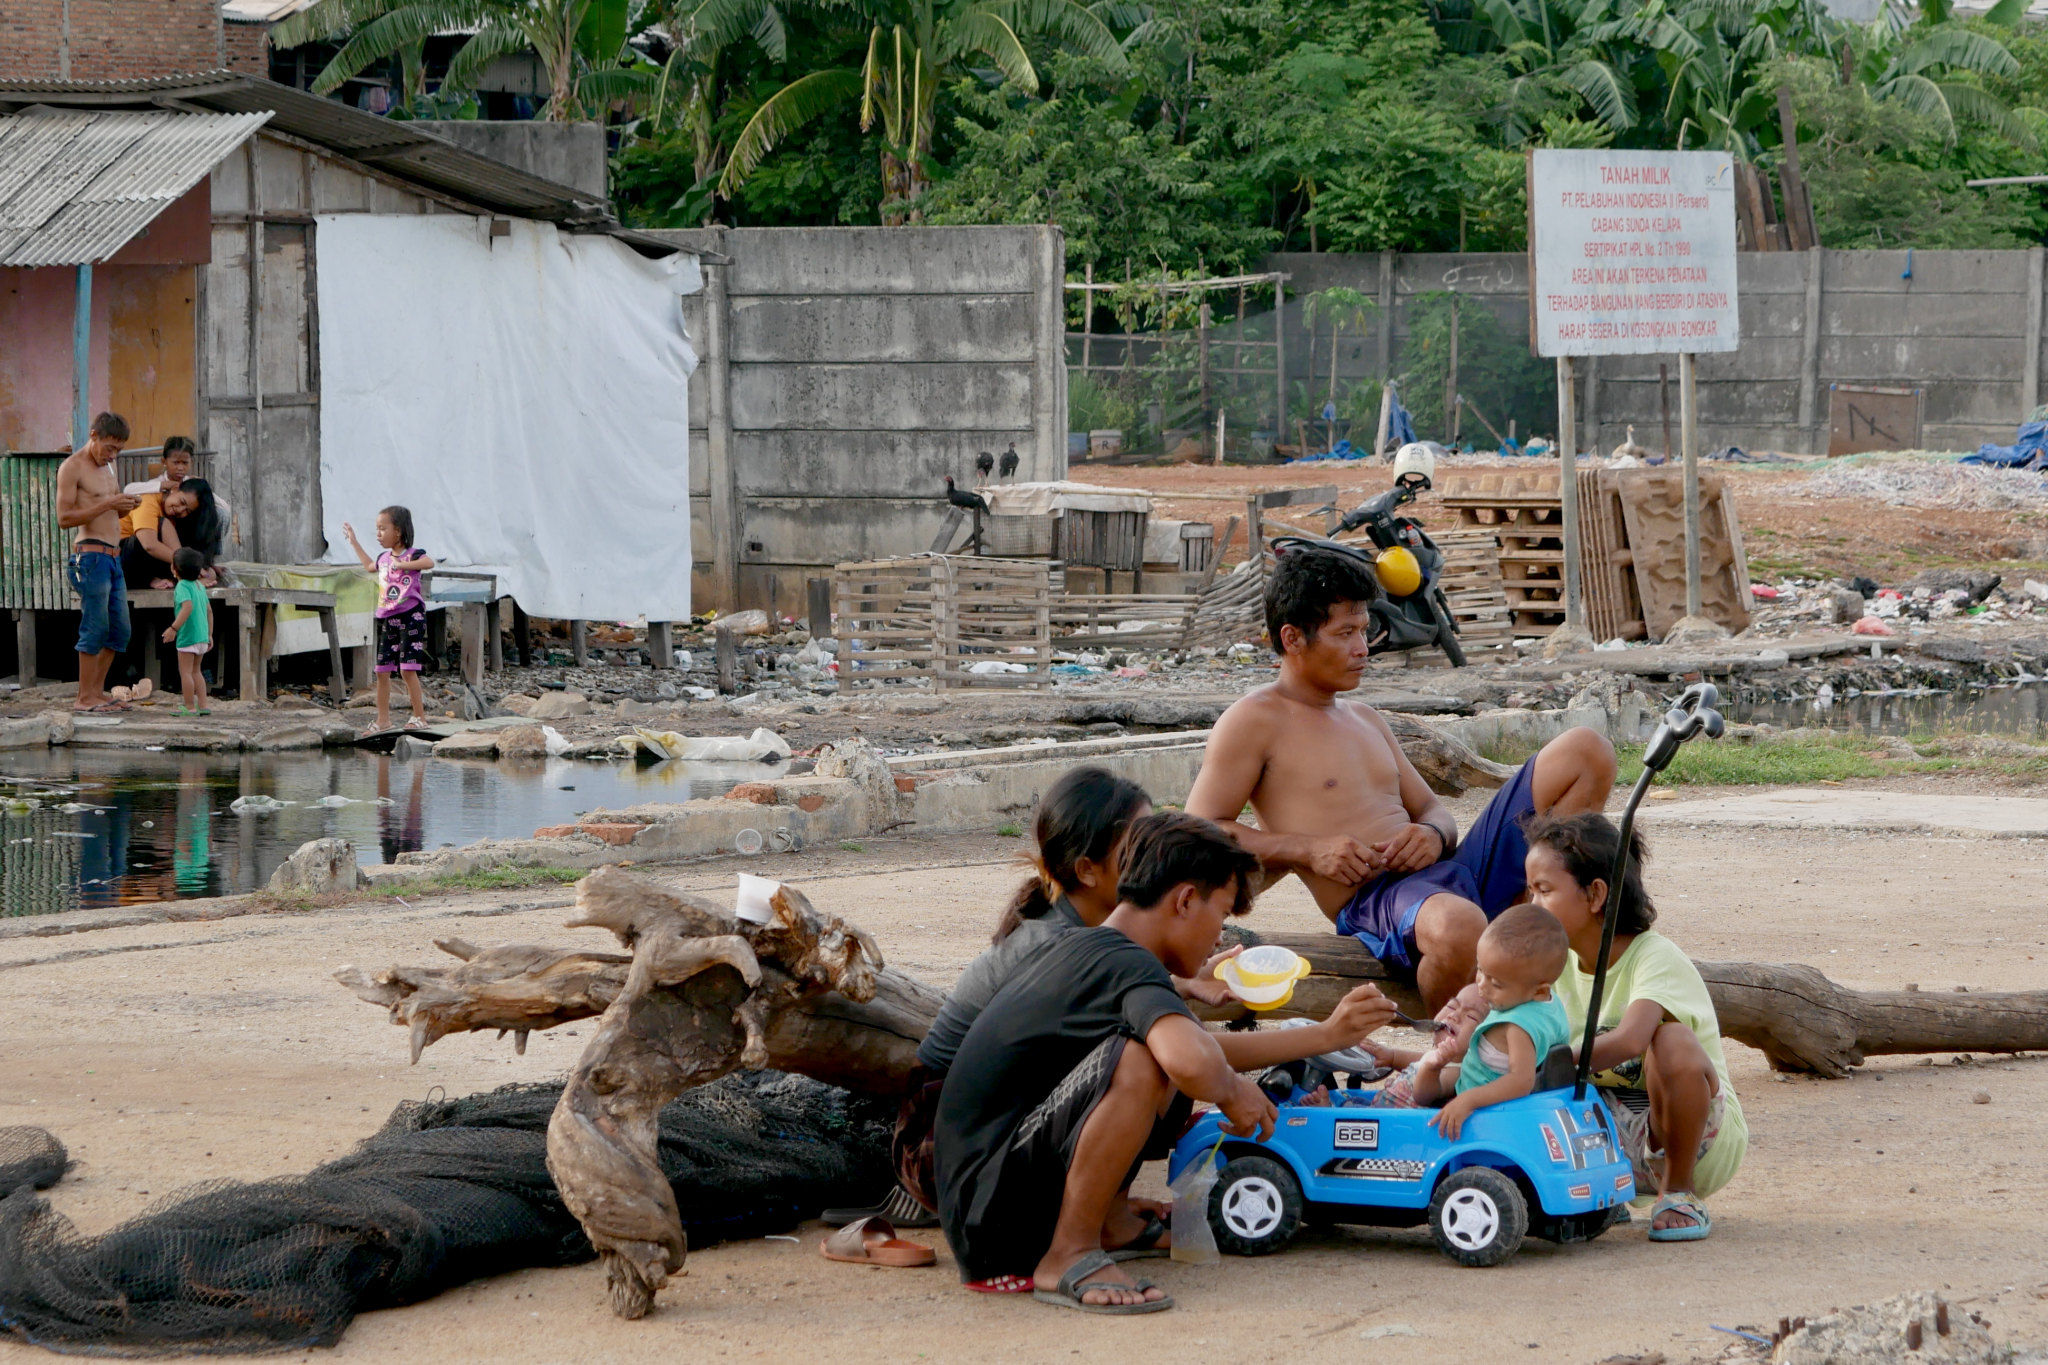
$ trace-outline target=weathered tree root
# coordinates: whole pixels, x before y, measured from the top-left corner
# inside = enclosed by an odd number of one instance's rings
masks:
[[[943,998],[885,967],[873,939],[844,920],[817,912],[800,892],[783,886],[770,903],[774,918],[763,926],[740,920],[706,900],[675,895],[632,873],[607,866],[578,883],[578,916],[569,925],[609,929],[632,955],[565,953],[525,945],[481,951],[461,942],[438,945],[464,961],[454,968],[392,969],[373,978],[347,967],[336,978],[410,1029],[414,1053],[451,1032],[495,1028],[520,1033],[602,1013],[596,1033],[572,1072],[548,1129],[548,1164],[568,1208],[582,1223],[605,1268],[613,1310],[628,1319],[643,1316],[667,1277],[683,1271],[687,1250],[673,1193],[655,1161],[658,1113],[678,1093],[743,1067],[801,1072],[845,1087],[883,1094],[900,1093],[910,1075],[917,1046]]]

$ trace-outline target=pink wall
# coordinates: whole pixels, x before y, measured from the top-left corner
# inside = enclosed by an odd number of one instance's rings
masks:
[[[101,265],[94,270],[89,411],[111,408],[130,419],[134,446],[158,445],[168,434],[194,434],[196,335],[194,304],[196,268],[187,266]],[[15,450],[53,450],[70,443],[73,405],[72,347],[76,271],[71,267],[0,269],[0,357],[0,442]]]

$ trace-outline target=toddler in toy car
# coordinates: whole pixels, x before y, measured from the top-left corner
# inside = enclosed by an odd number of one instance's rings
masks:
[[[1414,1084],[1415,1100],[1424,1106],[1441,1102],[1448,1091],[1450,1097],[1432,1123],[1447,1140],[1456,1140],[1467,1117],[1478,1108],[1524,1097],[1534,1091],[1539,1067],[1552,1048],[1569,1042],[1570,1024],[1552,989],[1566,966],[1570,946],[1562,924],[1548,912],[1531,904],[1508,908],[1490,924],[1479,941],[1477,988],[1488,1007],[1455,1068],[1429,1055],[1419,1062]]]

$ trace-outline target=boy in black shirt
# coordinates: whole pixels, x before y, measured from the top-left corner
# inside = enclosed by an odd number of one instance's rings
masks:
[[[1110,1206],[1141,1160],[1163,1156],[1182,1130],[1194,1099],[1217,1104],[1234,1134],[1269,1136],[1277,1113],[1269,1098],[1238,1072],[1352,1046],[1393,1018],[1394,1006],[1369,985],[1354,990],[1322,1025],[1273,1032],[1217,1035],[1204,1031],[1175,990],[1170,975],[1194,976],[1213,950],[1226,916],[1246,910],[1257,861],[1216,824],[1168,811],[1132,824],[1116,909],[1099,928],[1072,930],[1011,978],[976,1019],[947,1075],[934,1127],[942,1224],[969,1284],[1028,1275],[1039,1299],[1099,1313],[1145,1313],[1173,1306],[1158,1288],[1126,1277],[1101,1244]]]

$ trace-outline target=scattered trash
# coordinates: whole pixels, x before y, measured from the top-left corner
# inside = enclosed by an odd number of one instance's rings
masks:
[[[573,747],[567,739],[551,726],[542,725],[542,729],[546,753],[550,757],[558,758],[563,756]]]
[[[632,732],[619,738],[619,744],[640,761],[653,762],[668,760],[741,762],[756,761],[776,761],[789,758],[792,753],[790,746],[778,733],[759,727],[748,737],[687,737],[674,732],[660,732],[637,726]]]
[[[760,609],[749,609],[716,618],[713,629],[724,628],[739,636],[761,636],[771,633],[771,622],[767,613]]]
[[[1782,497],[1863,499],[1898,506],[1998,511],[2038,508],[2048,504],[2048,480],[2038,473],[2025,470],[1944,462],[1893,459],[1827,470],[1781,490]]]
[[[258,794],[238,797],[230,805],[230,810],[239,816],[261,816],[270,815],[295,803],[282,801],[270,796]]]
[[[1876,615],[1868,615],[1858,620],[1852,629],[1855,634],[1869,636],[1892,636],[1895,632]]]
[[[1801,1323],[1783,1322],[1771,1359],[1779,1365],[1830,1365],[1834,1362],[1854,1361],[1864,1365],[1904,1365],[1908,1362],[1926,1362],[1930,1365],[1991,1365],[2008,1358],[1977,1315],[1950,1304],[1938,1295],[1926,1291],[1905,1294],[1871,1305],[1854,1307]]]
[[[993,660],[984,660],[968,665],[966,671],[976,675],[1017,674],[1028,674],[1031,670],[1029,665]]]
[[[759,854],[764,846],[764,840],[760,831],[752,828],[743,828],[735,835],[734,848],[742,855],[751,856]]]
[[[1779,590],[1772,586],[1761,584],[1753,584],[1750,589],[1754,598],[1766,601],[1777,601],[1780,596]]]

